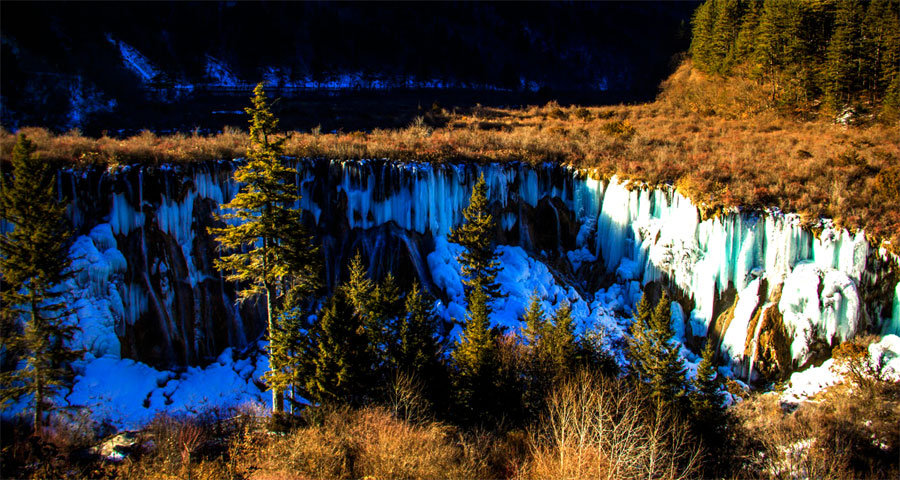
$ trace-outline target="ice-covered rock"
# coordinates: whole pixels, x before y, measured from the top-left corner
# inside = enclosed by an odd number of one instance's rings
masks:
[[[822,269],[814,262],[804,262],[797,265],[785,280],[781,298],[778,307],[782,314],[784,324],[792,338],[791,349],[792,358],[801,364],[805,363],[809,354],[809,342],[819,337],[829,344],[834,344],[850,338],[856,334],[858,330],[860,300],[855,283],[843,272],[831,269]]]
[[[817,235],[803,225],[798,216],[776,212],[729,211],[704,219],[696,205],[672,187],[651,188],[558,165],[404,163],[380,160],[346,161],[294,160],[299,206],[310,214],[328,257],[329,281],[335,284],[347,252],[366,243],[381,255],[398,255],[397,250],[381,249],[386,233],[394,232],[407,259],[376,257],[369,259],[390,268],[406,261],[422,284],[442,292],[441,316],[464,320],[465,304],[456,258],[460,247],[446,241],[446,234],[461,222],[474,182],[483,174],[504,244],[498,248],[504,265],[499,278],[507,297],[495,305],[495,324],[515,329],[532,293],[537,292],[548,315],[564,301],[572,303],[579,331],[602,331],[599,342],[624,363],[620,348],[643,285],[663,278],[679,288],[690,311],[671,310],[679,340],[705,335],[720,311],[723,294],[733,288],[737,293],[734,315],[722,338],[722,350],[733,368],[752,369],[754,340],[761,332],[749,330],[754,312],[777,307],[792,334],[792,358],[802,364],[807,354],[807,334],[817,333],[830,342],[852,337],[864,326],[900,334],[900,283],[893,288],[893,305],[865,305],[866,282],[878,277],[868,262],[877,252],[870,247],[863,232],[848,232],[825,222]],[[228,347],[245,347],[263,330],[258,310],[235,308],[233,290],[212,266],[217,250],[206,229],[215,223],[212,217],[240,188],[231,178],[234,162],[124,168],[112,172],[70,172],[59,183],[75,200],[68,212],[80,235],[70,250],[77,273],[70,286],[76,322],[85,328],[76,341],[96,359],[117,357],[125,344],[134,358],[160,367],[206,364]],[[222,374],[224,389],[251,390],[247,361]],[[579,275],[597,274],[593,288],[571,286],[558,262],[568,262]],[[185,405],[204,397],[173,379],[165,392]],[[767,283],[767,296],[781,289],[781,301],[771,307],[759,287]],[[536,245],[544,234],[561,242],[559,246]],[[152,402],[174,401],[157,391]],[[748,344],[751,348],[750,362],[743,358]],[[135,338],[137,328],[152,334]],[[211,391],[206,398],[222,398]]]

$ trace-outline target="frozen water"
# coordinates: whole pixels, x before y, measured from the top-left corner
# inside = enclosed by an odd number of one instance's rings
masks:
[[[577,271],[584,263],[599,261],[613,283],[593,292],[578,291],[540,256],[531,255],[527,228],[520,229],[520,246],[499,245],[502,268],[498,280],[507,296],[494,304],[493,324],[515,330],[533,292],[540,297],[545,313],[552,315],[563,301],[571,302],[579,333],[591,333],[598,344],[625,365],[622,347],[642,285],[666,277],[694,302],[694,310],[685,313],[678,304],[672,304],[672,321],[678,340],[707,334],[717,297],[731,286],[739,293],[733,319],[722,338],[722,352],[730,361],[730,368],[744,376],[744,347],[760,333],[746,331],[756,309],[779,308],[792,335],[791,356],[802,364],[808,354],[807,336],[816,334],[831,342],[853,337],[861,328],[860,284],[866,271],[870,247],[863,233],[837,229],[827,222],[817,237],[802,226],[798,216],[772,212],[757,214],[732,211],[704,220],[693,203],[673,188],[650,189],[614,178],[605,181],[575,169],[513,164],[462,165],[363,161],[328,163],[329,174],[336,175],[337,183],[323,186],[310,162],[298,161],[297,189],[302,196],[299,206],[311,212],[317,222],[328,212],[315,202],[315,192],[330,188],[346,197],[346,218],[350,228],[374,228],[391,222],[404,229],[434,238],[434,248],[425,261],[434,285],[449,300],[438,309],[443,318],[465,319],[465,303],[456,258],[461,248],[446,241],[447,232],[460,223],[475,180],[483,173],[502,228],[508,232],[524,224],[526,211],[552,198],[554,208],[562,202],[578,223],[574,247],[560,259]],[[126,193],[113,193],[108,219],[74,241],[71,252],[76,276],[68,286],[74,311],[72,319],[83,328],[75,343],[90,351],[81,382],[91,378],[95,368],[119,368],[128,375],[168,376],[161,386],[131,381],[120,394],[106,393],[111,403],[140,400],[143,411],[125,407],[123,417],[142,419],[160,409],[192,409],[199,405],[229,405],[241,398],[261,399],[254,380],[265,370],[265,357],[232,361],[231,351],[209,367],[190,369],[180,375],[151,371],[148,366],[120,359],[119,333],[146,312],[153,293],[124,278],[132,259],[124,256],[118,245],[131,231],[155,224],[180,246],[192,287],[203,281],[196,267],[197,202],[205,200],[218,205],[231,199],[239,187],[213,168],[195,168],[177,194],[146,202],[140,184]],[[880,325],[884,332],[900,333],[900,283],[895,287],[891,316]],[[759,294],[764,279],[770,291],[784,283],[780,303],[769,306]],[[78,391],[100,393],[115,386],[100,382]],[[174,297],[170,286],[162,284],[161,302],[170,305]],[[162,262],[150,267],[155,274],[165,273],[171,266]],[[337,79],[335,85],[358,79]]]

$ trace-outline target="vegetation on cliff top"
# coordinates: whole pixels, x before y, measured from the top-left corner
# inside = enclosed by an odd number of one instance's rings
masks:
[[[871,236],[900,245],[900,129],[896,124],[861,115],[852,127],[827,120],[786,115],[770,101],[767,84],[741,76],[726,80],[697,70],[687,61],[666,81],[656,102],[631,106],[563,107],[553,103],[517,109],[476,108],[448,111],[435,105],[417,122],[404,129],[361,132],[293,132],[284,144],[285,155],[339,159],[388,158],[402,161],[555,162],[598,171],[598,176],[617,176],[651,184],[672,184],[709,212],[725,207],[774,208],[801,214],[809,220],[830,216],[842,227],[863,227]],[[234,128],[215,135],[181,134],[158,136],[150,132],[122,139],[112,137],[88,138],[76,132],[56,136],[43,129],[21,128],[36,144],[40,158],[69,161],[76,165],[112,166],[130,163],[173,163],[242,158],[248,134]],[[0,156],[8,159],[16,137],[4,130],[0,135]]]

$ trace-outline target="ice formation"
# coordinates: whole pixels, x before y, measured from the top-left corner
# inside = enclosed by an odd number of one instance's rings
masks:
[[[812,333],[834,343],[854,336],[860,329],[863,313],[860,286],[871,253],[864,233],[836,229],[826,221],[817,237],[802,226],[799,217],[791,214],[730,212],[704,220],[695,204],[671,187],[651,189],[614,178],[601,180],[589,173],[549,164],[531,167],[520,164],[437,164],[382,161],[326,161],[296,160],[298,191],[303,195],[299,207],[311,212],[317,224],[343,213],[349,228],[365,230],[391,224],[405,231],[433,237],[435,251],[426,252],[433,283],[449,296],[448,316],[461,317],[461,308],[454,304],[460,290],[453,286],[455,265],[447,256],[455,256],[441,239],[459,222],[476,178],[485,176],[489,198],[498,207],[500,227],[526,250],[534,248],[528,222],[540,221],[540,228],[560,228],[559,210],[552,202],[547,204],[556,218],[528,218],[536,207],[549,200],[560,202],[579,225],[573,247],[562,252],[574,271],[599,259],[624,291],[666,277],[693,301],[693,311],[683,312],[688,329],[684,336],[705,336],[713,318],[717,298],[731,287],[739,294],[734,320],[723,341],[722,352],[739,363],[750,317],[763,301],[755,291],[763,278],[770,289],[783,284],[783,294],[777,306],[793,335],[792,356],[800,364],[807,358],[805,342]],[[192,286],[204,280],[204,273],[196,268],[195,233],[200,224],[193,211],[195,199],[207,199],[217,205],[229,200],[239,188],[217,169],[198,168],[189,173],[189,188],[176,198],[165,194],[153,214],[156,224],[180,245]],[[145,205],[132,206],[126,194],[113,194],[109,222],[115,235],[123,235],[153,220],[145,219]],[[900,286],[896,288],[891,318],[872,318],[886,333],[900,326]],[[626,312],[633,304],[633,294],[624,294]],[[343,212],[333,212],[334,204],[343,205]],[[518,299],[508,304],[520,308]]]
[[[673,188],[648,188],[614,178],[601,179],[588,172],[553,165],[400,163],[388,161],[295,160],[300,207],[309,212],[327,247],[337,252],[352,233],[393,226],[407,249],[428,248],[415,254],[416,274],[445,298],[440,313],[447,319],[465,319],[464,302],[456,257],[460,247],[447,241],[447,233],[460,222],[475,180],[483,174],[507,245],[498,246],[503,268],[498,278],[507,297],[494,304],[494,323],[515,330],[533,292],[538,295],[548,315],[569,301],[580,331],[600,332],[597,341],[624,364],[621,348],[633,309],[645,284],[665,278],[678,287],[694,309],[682,310],[688,303],[672,304],[673,326],[681,342],[706,335],[718,313],[717,299],[732,288],[736,298],[732,320],[722,335],[720,350],[737,376],[751,378],[760,324],[751,332],[751,319],[769,308],[778,308],[792,337],[791,355],[798,366],[808,358],[807,340],[816,334],[830,343],[842,341],[871,326],[887,333],[900,331],[900,283],[893,288],[893,305],[864,305],[863,285],[872,255],[888,255],[871,247],[862,232],[852,233],[825,223],[818,236],[802,226],[798,216],[776,212],[756,213],[733,211],[703,219],[696,205]],[[101,402],[103,394],[114,411],[124,412],[118,423],[142,419],[158,410],[235,402],[239,398],[262,398],[256,382],[263,356],[254,362],[234,359],[231,349],[204,368],[192,367],[179,375],[120,357],[123,335],[140,319],[160,330],[163,355],[178,355],[189,364],[210,362],[226,348],[250,346],[252,324],[233,305],[233,293],[223,287],[211,265],[214,248],[209,246],[205,230],[215,212],[239,190],[229,174],[234,164],[225,163],[190,166],[145,168],[102,175],[102,180],[72,173],[71,189],[102,194],[75,201],[69,214],[84,234],[76,239],[71,252],[79,271],[69,288],[77,311],[74,318],[84,329],[76,342],[91,351],[70,400]],[[150,380],[117,385],[97,381],[91,372],[114,368]],[[614,283],[588,292],[575,276],[604,274]],[[536,246],[541,234],[559,240],[555,250],[542,252]],[[140,402],[142,410],[114,406],[124,398]],[[213,382],[216,388],[200,388],[196,382]],[[770,297],[780,287],[781,298]],[[215,310],[207,302],[219,302]]]

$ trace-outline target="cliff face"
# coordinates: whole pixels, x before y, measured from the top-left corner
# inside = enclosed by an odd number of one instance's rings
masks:
[[[557,166],[442,164],[403,164],[386,161],[333,162],[322,160],[298,160],[296,180],[305,217],[324,248],[326,285],[336,286],[347,259],[359,248],[369,260],[374,277],[391,270],[405,283],[417,278],[453,312],[455,295],[432,252],[446,250],[445,236],[460,220],[474,181],[483,173],[487,182],[500,243],[521,246],[549,268],[556,282],[576,289],[589,302],[602,302],[598,289],[622,291],[628,308],[642,285],[665,281],[677,287],[679,303],[673,310],[673,323],[689,345],[710,334],[739,376],[751,377],[778,359],[797,367],[815,359],[827,346],[861,332],[900,333],[900,289],[897,260],[869,244],[862,233],[853,234],[826,226],[816,234],[801,227],[798,217],[779,213],[732,213],[703,221],[697,207],[672,189],[646,189],[624,183],[594,179],[588,173]],[[236,193],[231,162],[171,166],[134,166],[113,173],[100,170],[65,172],[60,176],[60,194],[72,200],[69,212],[79,235],[71,252],[81,273],[70,289],[78,306],[78,321],[86,328],[81,341],[98,356],[106,354],[131,358],[159,367],[205,364],[227,347],[247,347],[261,334],[264,323],[258,304],[235,305],[234,286],[222,281],[212,265],[218,251],[206,228],[215,224],[213,213]],[[776,347],[761,344],[783,330],[787,338]]]

